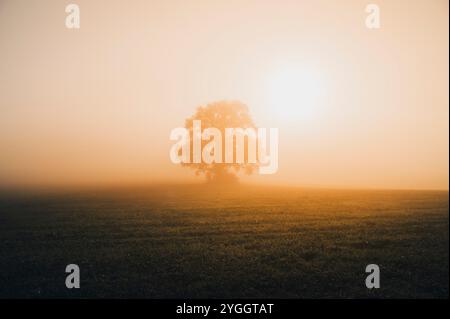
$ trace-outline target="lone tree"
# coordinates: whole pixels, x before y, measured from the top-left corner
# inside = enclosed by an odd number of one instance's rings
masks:
[[[196,113],[185,121],[185,128],[188,129],[190,136],[190,149],[193,150],[193,120],[201,120],[201,124],[202,128],[212,127],[220,130],[222,138],[222,159],[221,163],[213,162],[209,164],[202,161],[199,163],[193,163],[193,153],[190,154],[190,163],[182,163],[183,166],[189,167],[195,170],[196,175],[204,175],[209,182],[220,183],[236,183],[238,180],[237,172],[242,171],[248,175],[252,174],[259,164],[255,163],[248,163],[248,137],[244,140],[244,163],[239,163],[235,160],[236,156],[236,135],[233,136],[233,163],[225,163],[225,128],[243,128],[241,129],[251,128],[256,129],[249,113],[248,107],[244,104],[238,101],[221,101],[211,103],[205,106],[198,107]],[[202,151],[209,140],[201,140],[201,147]]]

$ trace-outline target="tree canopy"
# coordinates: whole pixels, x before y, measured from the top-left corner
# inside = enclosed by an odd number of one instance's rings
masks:
[[[225,143],[224,141],[226,128],[240,128],[244,129],[251,128],[256,128],[250,115],[248,107],[244,104],[238,101],[218,101],[207,105],[198,107],[196,113],[192,116],[186,119],[185,124],[185,128],[189,131],[190,137],[190,149],[193,149],[193,124],[195,120],[201,120],[201,124],[202,128],[207,128],[211,127],[220,130],[222,141],[222,156],[225,157]],[[241,171],[247,174],[252,174],[257,167],[257,163],[249,163],[246,159],[243,163],[238,163],[234,160],[233,163],[227,163],[223,160],[219,163],[214,162],[209,164],[204,162],[194,163],[192,159],[193,155],[191,151],[191,158],[190,163],[182,163],[183,166],[189,167],[195,170],[197,175],[204,175],[209,182],[229,183],[238,181],[238,173]],[[236,155],[236,135],[233,138],[233,151],[235,157]],[[247,160],[248,156],[247,147],[244,147],[244,156]],[[202,140],[201,149],[209,142]],[[244,143],[248,144],[248,137]]]

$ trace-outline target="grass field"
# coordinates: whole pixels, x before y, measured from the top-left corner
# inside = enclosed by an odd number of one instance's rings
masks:
[[[448,192],[418,191],[383,191],[303,189],[297,188],[239,186],[227,188],[199,185],[179,185],[108,191],[35,194],[3,194],[0,198],[0,297],[55,297],[208,298],[266,298],[419,298],[448,297],[449,264],[449,209]],[[65,266],[71,263],[79,264],[81,271],[81,289],[68,290],[65,286]],[[379,264],[381,271],[381,288],[370,290],[365,287],[365,266],[371,263]]]

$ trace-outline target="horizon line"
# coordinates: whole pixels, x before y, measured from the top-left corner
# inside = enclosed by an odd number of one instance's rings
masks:
[[[395,187],[363,186],[313,185],[309,184],[299,185],[276,183],[270,184],[249,182],[225,183],[216,183],[205,181],[186,181],[182,182],[166,181],[158,181],[154,182],[143,182],[121,183],[81,183],[65,184],[27,185],[11,185],[13,186],[0,185],[0,193],[31,192],[60,192],[97,191],[135,189],[140,189],[160,187],[179,186],[177,187],[186,186],[231,187],[241,186],[250,187],[263,187],[286,188],[298,189],[319,190],[364,191],[418,191],[445,192],[449,192],[449,188],[408,188],[404,187],[394,188]]]

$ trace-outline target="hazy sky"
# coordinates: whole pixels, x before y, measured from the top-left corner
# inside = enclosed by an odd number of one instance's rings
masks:
[[[195,180],[191,170],[172,164],[169,158],[171,128],[184,125],[184,119],[194,113],[197,106],[222,99],[239,100],[248,105],[255,122],[259,127],[278,127],[280,131],[279,171],[274,175],[254,176],[248,180],[266,183],[351,187],[448,189],[449,137],[448,52],[448,0],[380,1],[304,1],[192,0],[188,1],[0,0],[0,186],[153,182]],[[81,13],[81,28],[77,30],[65,28],[65,6],[70,3],[79,4]],[[370,30],[365,25],[367,3],[377,3],[381,10],[381,28]]]

